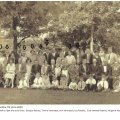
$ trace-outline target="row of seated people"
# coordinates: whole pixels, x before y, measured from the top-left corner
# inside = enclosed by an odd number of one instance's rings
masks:
[[[119,62],[116,62],[116,55],[113,53],[111,47],[109,50],[109,54],[107,54],[101,57],[99,55],[97,56],[96,54],[94,55],[90,53],[90,49],[86,49],[86,52],[82,56],[78,54],[75,55],[75,53],[78,53],[76,49],[76,51],[71,51],[65,52],[64,50],[59,53],[53,54],[49,51],[47,52],[49,53],[43,53],[44,55],[44,57],[41,55],[38,56],[42,56],[43,59],[45,56],[45,60],[40,59],[31,62],[31,60],[33,56],[30,58],[25,59],[24,61],[26,60],[26,62],[24,62],[23,61],[23,56],[20,56],[18,62],[18,64],[14,64],[14,59],[12,62],[13,56],[9,61],[9,63],[5,66],[2,68],[6,68],[5,72],[1,72],[4,79],[5,80],[4,85],[5,89],[7,87],[9,79],[11,80],[11,87],[13,88],[15,84],[18,86],[18,84],[22,76],[27,76],[29,81],[29,85],[32,85],[34,81],[34,79],[37,73],[40,73],[40,75],[46,74],[49,78],[50,84],[52,84],[54,73],[57,78],[59,82],[62,78],[62,74],[65,74],[67,80],[65,81],[68,81],[67,85],[68,87],[70,83],[74,78],[77,83],[78,83],[80,77],[82,76],[85,82],[87,80],[90,74],[94,74],[93,75],[96,81],[96,84],[99,81],[103,73],[104,74],[107,76],[108,76],[108,84],[110,89],[113,89],[113,85],[117,78],[120,72]],[[41,63],[43,64],[39,64],[39,61],[45,61]],[[65,54],[60,54],[63,53]],[[26,57],[25,55],[24,58]],[[16,83],[15,81],[16,79]]]

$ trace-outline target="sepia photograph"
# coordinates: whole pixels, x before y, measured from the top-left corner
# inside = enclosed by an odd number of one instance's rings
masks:
[[[120,1],[50,1],[0,1],[0,104],[70,104],[120,104]]]

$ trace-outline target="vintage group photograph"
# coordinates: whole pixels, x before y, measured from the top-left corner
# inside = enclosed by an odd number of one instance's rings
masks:
[[[48,1],[0,1],[0,104],[120,104],[120,1]]]

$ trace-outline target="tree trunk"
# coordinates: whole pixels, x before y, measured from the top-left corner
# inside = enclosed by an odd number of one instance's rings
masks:
[[[17,29],[16,31],[18,21],[17,17],[14,16],[13,19],[13,49],[15,57],[15,62],[16,64],[17,56],[17,33],[16,35]]]

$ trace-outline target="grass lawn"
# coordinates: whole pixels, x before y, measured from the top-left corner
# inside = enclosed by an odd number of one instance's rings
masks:
[[[120,93],[104,92],[87,92],[71,91],[53,90],[40,90],[35,89],[21,90],[16,89],[18,88],[10,89],[12,88],[3,89],[5,88],[0,88],[0,104],[119,104],[120,102]]]

